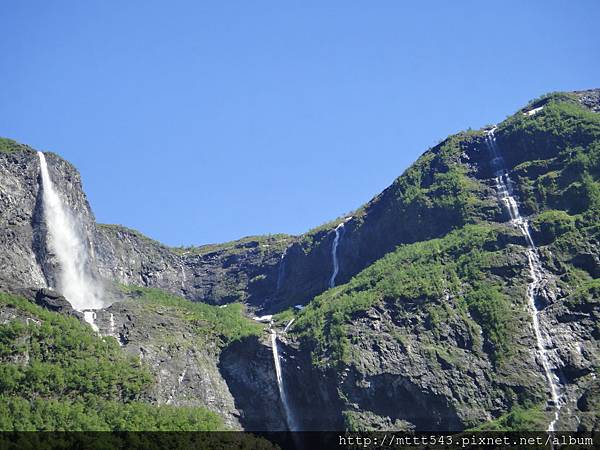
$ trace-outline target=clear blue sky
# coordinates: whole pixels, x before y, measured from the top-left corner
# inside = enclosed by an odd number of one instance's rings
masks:
[[[413,1],[111,1],[22,1],[2,1],[0,53],[0,135],[58,153],[79,167],[92,206],[99,222],[124,224],[171,245],[217,242],[248,235],[280,232],[300,233],[359,206],[392,182],[421,153],[451,132],[500,121],[530,99],[549,91],[600,87],[600,1]]]

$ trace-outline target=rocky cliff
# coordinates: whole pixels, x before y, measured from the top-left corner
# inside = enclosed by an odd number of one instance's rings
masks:
[[[428,151],[381,194],[356,211],[300,236],[256,236],[225,244],[172,249],[122,226],[95,224],[75,169],[57,156],[47,154],[52,177],[66,203],[77,216],[93,258],[94,269],[112,286],[113,305],[95,313],[100,334],[120,342],[122,351],[142,361],[154,380],[139,398],[152,405],[205,408],[219,415],[226,427],[277,430],[287,427],[277,384],[268,330],[241,317],[257,311],[275,313],[273,326],[279,333],[283,380],[298,426],[303,429],[402,429],[461,430],[475,427],[545,429],[558,409],[558,429],[598,429],[599,308],[600,240],[600,90],[548,95],[534,101],[497,126],[494,136],[503,159],[507,187],[524,221],[516,222],[499,190],[496,167],[488,140],[490,128],[455,134]],[[1,289],[25,295],[52,310],[56,302],[36,289],[55,285],[56,262],[45,243],[45,226],[41,213],[37,158],[31,148],[5,140],[0,153]],[[557,380],[559,405],[552,403],[543,359],[547,359],[552,378]],[[532,270],[531,251],[539,258],[540,269]],[[534,250],[523,231],[523,222],[532,235]],[[539,323],[541,341],[535,334],[533,316]]]
[[[121,226],[109,225],[98,225],[95,243],[95,251],[100,272],[107,278],[125,284],[158,288],[187,298],[193,301],[200,301],[213,304],[225,304],[235,302],[243,302],[261,309],[265,301],[276,289],[281,254],[293,238],[285,235],[248,237],[241,240],[223,244],[189,248],[169,248],[134,231]]]
[[[550,395],[532,322],[532,313],[528,298],[533,281],[527,241],[497,195],[498,184],[491,162],[493,158],[484,131],[456,135],[428,152],[381,197],[398,187],[395,196],[405,206],[407,198],[422,205],[411,214],[421,218],[447,193],[452,193],[442,204],[446,211],[437,216],[439,231],[423,224],[413,245],[410,239],[342,286],[319,295],[298,316],[291,330],[299,352],[311,352],[311,363],[336,386],[341,404],[340,413],[347,427],[385,429],[398,428],[464,429],[488,422],[499,429],[516,417],[526,418],[523,427],[542,428],[550,422],[556,407]],[[597,302],[600,189],[598,91],[570,94],[556,94],[534,102],[501,124],[496,131],[498,145],[504,155],[511,191],[530,222],[542,266],[541,280],[534,294],[544,350],[558,385],[560,410],[557,429],[597,429],[599,417],[586,400],[596,390],[599,352],[596,325],[600,311],[594,306]],[[405,222],[416,218],[397,218],[397,230],[402,230]],[[430,195],[437,179],[447,180]]]
[[[43,218],[39,162],[35,151],[29,147],[5,139],[0,142],[0,203],[3,207],[0,211],[0,258],[2,262],[2,271],[0,275],[0,283],[6,288],[17,286],[22,287],[47,287],[56,285],[57,259],[47,245],[46,232],[46,225]],[[71,164],[54,154],[46,153],[50,175],[57,185],[61,186],[62,199],[75,216],[86,246],[92,249],[95,232],[95,220],[82,187],[79,173]]]

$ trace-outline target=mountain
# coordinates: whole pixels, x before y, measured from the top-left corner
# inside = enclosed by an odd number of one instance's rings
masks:
[[[7,139],[0,140],[0,264],[0,370],[0,423],[3,429],[236,429],[257,430],[308,429],[399,430],[532,429],[597,430],[600,426],[599,338],[600,256],[600,90],[550,94],[533,101],[495,127],[457,133],[427,151],[388,188],[358,210],[299,236],[277,235],[247,237],[234,242],[186,248],[170,248],[122,226],[96,224],[76,169],[57,155],[45,153],[50,181],[75,222],[86,276],[101,283],[109,306],[93,311],[75,311],[65,298],[64,260],[53,243],[40,171],[40,156],[29,147]],[[274,313],[270,326],[249,317]],[[61,411],[54,423],[37,410]],[[135,423],[126,422],[134,410],[141,418]],[[94,374],[83,380],[82,371]]]

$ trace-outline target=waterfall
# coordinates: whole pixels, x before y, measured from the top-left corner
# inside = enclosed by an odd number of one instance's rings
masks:
[[[95,314],[94,310],[103,307],[101,286],[92,276],[88,269],[90,259],[84,238],[81,234],[76,220],[71,212],[62,201],[54,187],[50,177],[45,156],[42,152],[38,152],[42,182],[44,219],[46,223],[48,244],[58,261],[59,268],[56,287],[77,311],[84,312],[84,318],[96,331],[98,327],[94,324]]]
[[[279,263],[277,282],[276,286],[276,290],[279,291],[281,288],[283,280],[283,278],[285,274],[285,259],[287,252],[288,248],[286,248],[282,254],[280,260],[280,265]]]
[[[288,330],[294,322],[295,320],[294,318],[290,320],[284,328],[283,333],[284,331],[284,333],[288,331]]]
[[[186,276],[183,263],[180,264],[181,274],[181,287],[182,291],[185,291],[186,281]]]
[[[509,214],[512,223],[521,231],[527,242],[527,256],[530,273],[532,280],[527,289],[528,301],[536,342],[537,352],[542,365],[551,395],[551,405],[555,409],[554,419],[550,422],[547,431],[552,433],[558,420],[561,406],[559,394],[560,390],[559,379],[553,372],[548,357],[548,351],[547,347],[550,340],[541,330],[539,320],[539,310],[536,304],[536,297],[542,288],[543,274],[543,267],[539,257],[539,254],[531,235],[528,221],[521,216],[512,189],[513,183],[504,167],[504,161],[498,149],[494,132],[496,127],[487,132],[486,143],[488,148],[492,155],[491,164],[495,171],[496,190],[500,200]]]
[[[339,263],[337,255],[337,251],[341,235],[343,228],[345,224],[345,221],[338,225],[335,229],[335,237],[333,243],[331,252],[333,264],[333,271],[329,281],[329,288],[333,288],[335,285],[335,280],[338,274],[339,270]]]
[[[119,346],[123,346],[123,343],[119,335],[116,331],[116,327],[115,323],[114,314],[110,312],[109,320],[109,324],[110,334],[108,334],[118,340]]]
[[[298,427],[288,402],[284,384],[277,342],[277,334],[274,329],[270,329],[271,337],[272,351],[275,369],[278,388],[282,405],[284,409],[287,426],[289,431],[298,431]]]
[[[95,311],[91,310],[83,310],[84,320],[91,325],[92,329],[97,333],[99,334],[100,332],[99,328],[95,323],[96,315]]]

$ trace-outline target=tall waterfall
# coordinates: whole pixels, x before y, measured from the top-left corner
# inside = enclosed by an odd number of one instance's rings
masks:
[[[277,383],[281,401],[284,409],[287,426],[289,431],[298,431],[298,427],[295,420],[293,413],[289,405],[284,384],[278,348],[277,338],[277,334],[275,330],[271,328],[271,337],[272,351],[276,375]]]
[[[94,322],[95,314],[92,310],[103,307],[101,286],[93,277],[89,271],[89,265],[90,259],[84,238],[81,234],[75,218],[66,205],[62,201],[55,189],[50,177],[45,156],[42,152],[38,152],[42,181],[44,218],[46,223],[48,244],[58,260],[59,268],[56,287],[72,305],[75,310],[84,311],[84,318],[96,329]]]
[[[548,355],[548,345],[550,341],[549,337],[542,332],[539,321],[539,310],[536,302],[536,298],[542,288],[543,272],[543,267],[539,257],[539,254],[531,235],[528,221],[521,216],[514,196],[512,187],[513,183],[505,169],[504,161],[498,149],[493,127],[486,136],[486,143],[493,158],[491,164],[495,171],[496,190],[500,200],[509,214],[511,221],[521,232],[525,238],[528,245],[527,254],[529,268],[532,280],[527,289],[529,307],[536,340],[537,353],[541,362],[551,395],[551,405],[555,409],[554,419],[550,422],[547,432],[553,432],[562,406],[560,400],[560,380],[552,371]]]
[[[329,288],[333,288],[335,285],[335,280],[338,274],[339,270],[339,263],[337,255],[337,251],[340,239],[343,229],[345,222],[341,222],[335,229],[335,237],[333,243],[331,252],[333,264],[333,271],[329,281]]]

